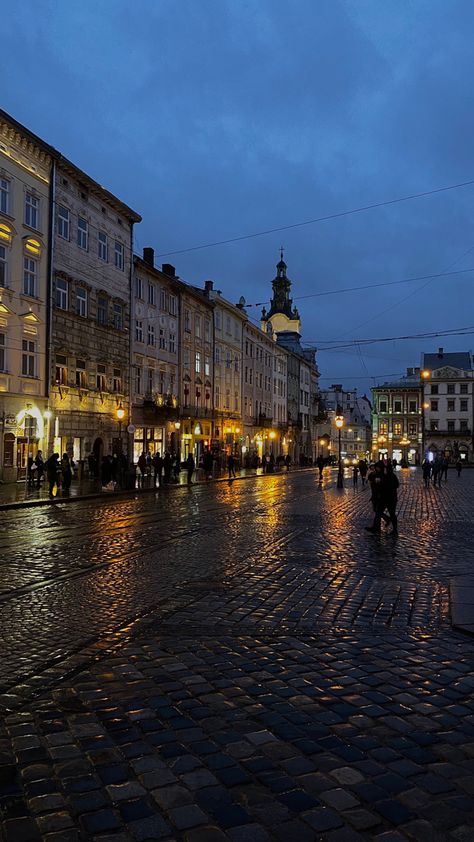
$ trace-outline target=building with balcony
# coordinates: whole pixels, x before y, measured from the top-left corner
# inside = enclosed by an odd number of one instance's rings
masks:
[[[154,249],[144,248],[142,257],[134,256],[132,290],[131,381],[133,440],[133,456],[135,464],[142,452],[152,454],[177,453],[179,446],[179,432],[180,426],[178,402],[179,378],[178,362],[179,358],[179,303],[182,285],[176,277],[174,267],[167,263],[160,269],[154,266]]]
[[[390,458],[407,465],[415,465],[421,463],[423,450],[423,406],[420,368],[408,368],[405,376],[396,381],[391,381],[372,388],[372,459]]]
[[[180,310],[179,333],[180,340],[179,379],[180,449],[181,459],[185,460],[190,452],[198,464],[205,449],[211,448],[215,453],[219,448],[219,442],[214,436],[214,330],[213,313],[215,305],[203,290],[181,282],[180,293]]]
[[[58,152],[4,112],[0,110],[0,421],[0,479],[7,482],[21,479],[25,474],[29,452],[35,456],[38,449],[47,452],[48,414],[48,331],[49,327],[50,245],[52,214],[52,187]]]
[[[430,459],[436,456],[446,457],[453,461],[460,459],[467,462],[473,462],[473,413],[474,367],[471,352],[462,352],[446,353],[442,347],[435,353],[424,354],[422,358],[423,382],[423,395],[425,426],[425,450]]]

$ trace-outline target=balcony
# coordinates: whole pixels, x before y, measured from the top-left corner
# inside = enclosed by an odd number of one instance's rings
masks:
[[[264,413],[259,413],[256,417],[256,425],[263,428],[271,428],[272,426],[272,419],[271,417],[267,417]]]

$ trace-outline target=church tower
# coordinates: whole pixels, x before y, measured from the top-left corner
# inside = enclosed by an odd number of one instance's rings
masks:
[[[301,322],[297,308],[293,307],[293,303],[290,296],[291,286],[291,281],[286,274],[287,266],[283,259],[283,249],[281,249],[280,256],[280,260],[277,264],[277,273],[272,282],[273,294],[270,304],[270,310],[267,312],[264,306],[261,317],[261,329],[267,333],[278,334],[283,332],[297,334],[298,338],[301,336]]]

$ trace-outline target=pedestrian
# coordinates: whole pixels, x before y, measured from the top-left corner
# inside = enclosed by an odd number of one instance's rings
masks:
[[[143,487],[147,471],[147,464],[146,455],[143,450],[138,459],[138,470],[139,484],[141,480],[142,487]]]
[[[323,478],[323,472],[325,461],[322,455],[320,454],[317,459],[316,462],[319,472],[319,482],[322,482]]]
[[[459,478],[461,474],[462,468],[462,462],[459,458],[456,463],[456,469],[458,477]]]
[[[428,459],[424,458],[422,465],[422,472],[425,488],[429,487],[431,472],[431,465]]]
[[[206,479],[207,480],[212,479],[213,471],[213,457],[211,452],[209,448],[207,448],[203,456],[203,467]]]
[[[194,473],[195,467],[195,461],[193,456],[190,452],[186,460],[187,480],[188,485],[192,484],[192,478]]]
[[[49,496],[52,497],[57,493],[59,481],[59,453],[55,453],[46,461],[46,470],[49,489]]]
[[[441,474],[442,468],[440,459],[437,456],[432,463],[432,471],[433,483],[434,487],[441,487]]]
[[[384,472],[384,465],[383,461],[378,461],[369,472],[367,478],[371,491],[371,502],[374,513],[376,513],[379,503],[381,495],[383,474]],[[382,518],[387,522],[389,521],[389,517],[382,514]],[[365,527],[369,531],[373,531],[373,527]]]
[[[367,478],[368,468],[367,462],[364,458],[359,461],[359,472],[361,477],[362,485],[363,486],[365,486],[366,478]]]
[[[235,468],[235,459],[232,453],[230,453],[227,460],[228,476],[229,480],[230,480],[236,477]]]
[[[61,462],[62,484],[62,488],[65,493],[69,493],[71,485],[72,479],[72,470],[70,460],[68,454],[64,452]]]
[[[286,471],[289,472],[291,464],[291,458],[290,454],[287,454],[285,458]]]
[[[353,486],[355,489],[358,485],[359,469],[357,464],[353,468]]]
[[[392,535],[398,535],[398,520],[396,512],[398,493],[399,481],[393,470],[392,464],[388,464],[381,470],[379,486],[377,490],[374,521],[372,526],[365,527],[366,530],[375,534],[380,534],[382,518],[387,523],[392,522]],[[388,510],[388,516],[384,514],[386,509]]]
[[[274,473],[275,469],[275,459],[274,455],[272,451],[268,459],[268,464],[267,469],[269,473]]]
[[[444,479],[446,483],[448,480],[448,475],[449,461],[447,457],[445,455],[442,460],[442,476],[444,476]]]
[[[179,482],[179,478],[181,467],[181,459],[179,449],[174,460],[173,467],[174,480],[178,483]]]
[[[36,471],[36,467],[32,453],[30,453],[27,460],[27,483],[29,487],[33,487],[34,481],[34,472]]]
[[[160,452],[156,452],[153,458],[154,480],[154,487],[161,487],[162,483],[163,464],[163,460],[161,456]]]
[[[36,487],[40,489],[40,485],[44,472],[44,463],[42,454],[42,450],[38,450],[35,460],[36,468]]]
[[[163,462],[164,480],[165,484],[169,484],[171,479],[171,474],[173,461],[170,453],[166,450]]]

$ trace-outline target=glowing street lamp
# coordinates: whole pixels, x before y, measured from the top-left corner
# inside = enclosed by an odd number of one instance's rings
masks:
[[[116,411],[116,414],[119,426],[119,443],[120,453],[122,450],[122,423],[125,416],[125,410],[120,401],[120,403]]]
[[[343,488],[344,485],[343,480],[343,469],[341,455],[341,431],[344,425],[344,418],[341,407],[338,405],[335,417],[335,425],[338,431],[338,467],[337,484],[337,488]]]

